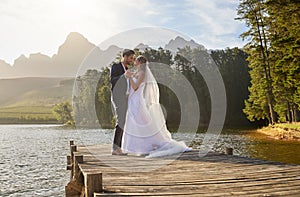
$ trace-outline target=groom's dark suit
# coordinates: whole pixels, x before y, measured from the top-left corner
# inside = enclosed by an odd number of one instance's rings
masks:
[[[124,68],[121,62],[119,63],[113,64],[111,70],[110,74],[110,78],[112,97],[115,113],[116,111],[116,118],[117,118],[114,137],[113,146],[113,150],[117,150],[116,149],[121,147],[121,145],[126,116],[128,102],[128,98],[126,94],[127,88],[127,80],[124,74],[125,72]]]

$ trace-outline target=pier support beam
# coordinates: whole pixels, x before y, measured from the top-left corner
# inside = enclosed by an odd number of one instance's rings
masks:
[[[70,140],[70,154],[71,155],[67,156],[67,169],[72,171],[71,172],[70,181],[65,188],[65,196],[68,197],[75,197],[84,196],[85,191],[84,188],[84,178],[79,166],[80,163],[83,163],[83,155],[81,155],[78,153],[77,152],[77,146],[75,145],[73,140]]]
[[[102,192],[103,189],[102,184],[102,173],[88,173],[84,175],[85,191],[85,197],[92,197],[94,196],[94,192]]]
[[[79,183],[83,183],[83,176],[81,172],[78,164],[84,163],[83,162],[83,155],[76,155],[75,153],[74,157],[73,170],[73,180]]]

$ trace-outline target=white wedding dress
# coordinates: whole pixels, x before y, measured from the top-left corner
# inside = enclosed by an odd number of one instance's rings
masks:
[[[122,141],[122,148],[123,152],[133,154],[147,154],[146,158],[165,156],[192,150],[182,141],[177,141],[173,139],[166,126],[165,120],[159,101],[159,91],[157,83],[147,65],[146,67],[145,78],[136,91],[131,88],[130,89],[128,100],[128,108]],[[134,78],[132,79],[135,81],[138,79]]]

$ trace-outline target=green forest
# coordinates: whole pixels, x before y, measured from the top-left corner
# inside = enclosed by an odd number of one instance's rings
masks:
[[[238,10],[238,20],[244,21],[248,27],[248,31],[244,32],[241,36],[248,41],[243,50],[249,55],[247,59],[249,63],[251,83],[249,90],[249,94],[248,98],[245,102],[245,107],[243,110],[249,120],[253,121],[261,119],[267,119],[269,124],[273,125],[279,122],[295,122],[299,121],[300,92],[300,8],[300,2],[296,0],[290,0],[286,1],[278,0],[245,0],[240,2]]]

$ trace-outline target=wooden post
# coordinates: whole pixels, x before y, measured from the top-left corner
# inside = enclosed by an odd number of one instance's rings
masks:
[[[83,163],[83,155],[80,155],[74,154],[74,161],[77,161],[79,163]]]
[[[81,172],[78,164],[84,163],[83,162],[83,155],[76,155],[75,153],[74,157],[74,161],[73,176],[73,180],[80,182],[83,182],[83,180],[79,180],[80,178],[80,174]]]
[[[67,155],[67,170],[70,170],[71,168],[71,156],[69,155]]]
[[[71,156],[69,155],[67,155],[67,164],[70,165],[71,163]]]
[[[75,145],[71,145],[70,150],[71,148],[71,175],[70,179],[72,180],[73,176],[74,162],[74,152],[78,151],[77,150],[77,146]]]
[[[71,154],[72,154],[74,154],[72,153],[77,151],[77,146],[75,145],[71,145]],[[72,156],[74,155],[72,155],[70,155]],[[71,158],[72,158],[73,157],[71,157]]]
[[[102,183],[102,173],[88,173],[84,175],[85,191],[85,197],[92,197],[94,196],[94,192],[102,192],[103,188]]]
[[[229,155],[233,155],[233,148],[229,147],[225,147],[225,154]]]
[[[72,169],[72,165],[71,167],[72,163],[72,159],[71,155],[68,155],[67,158],[67,170],[71,170]],[[71,147],[73,144],[74,146],[74,140],[71,139],[69,142],[70,146],[70,152],[72,152]]]
[[[76,145],[72,145],[70,146],[71,152],[71,164],[75,161],[73,160],[74,158],[74,152],[78,151],[77,150],[77,146]]]

